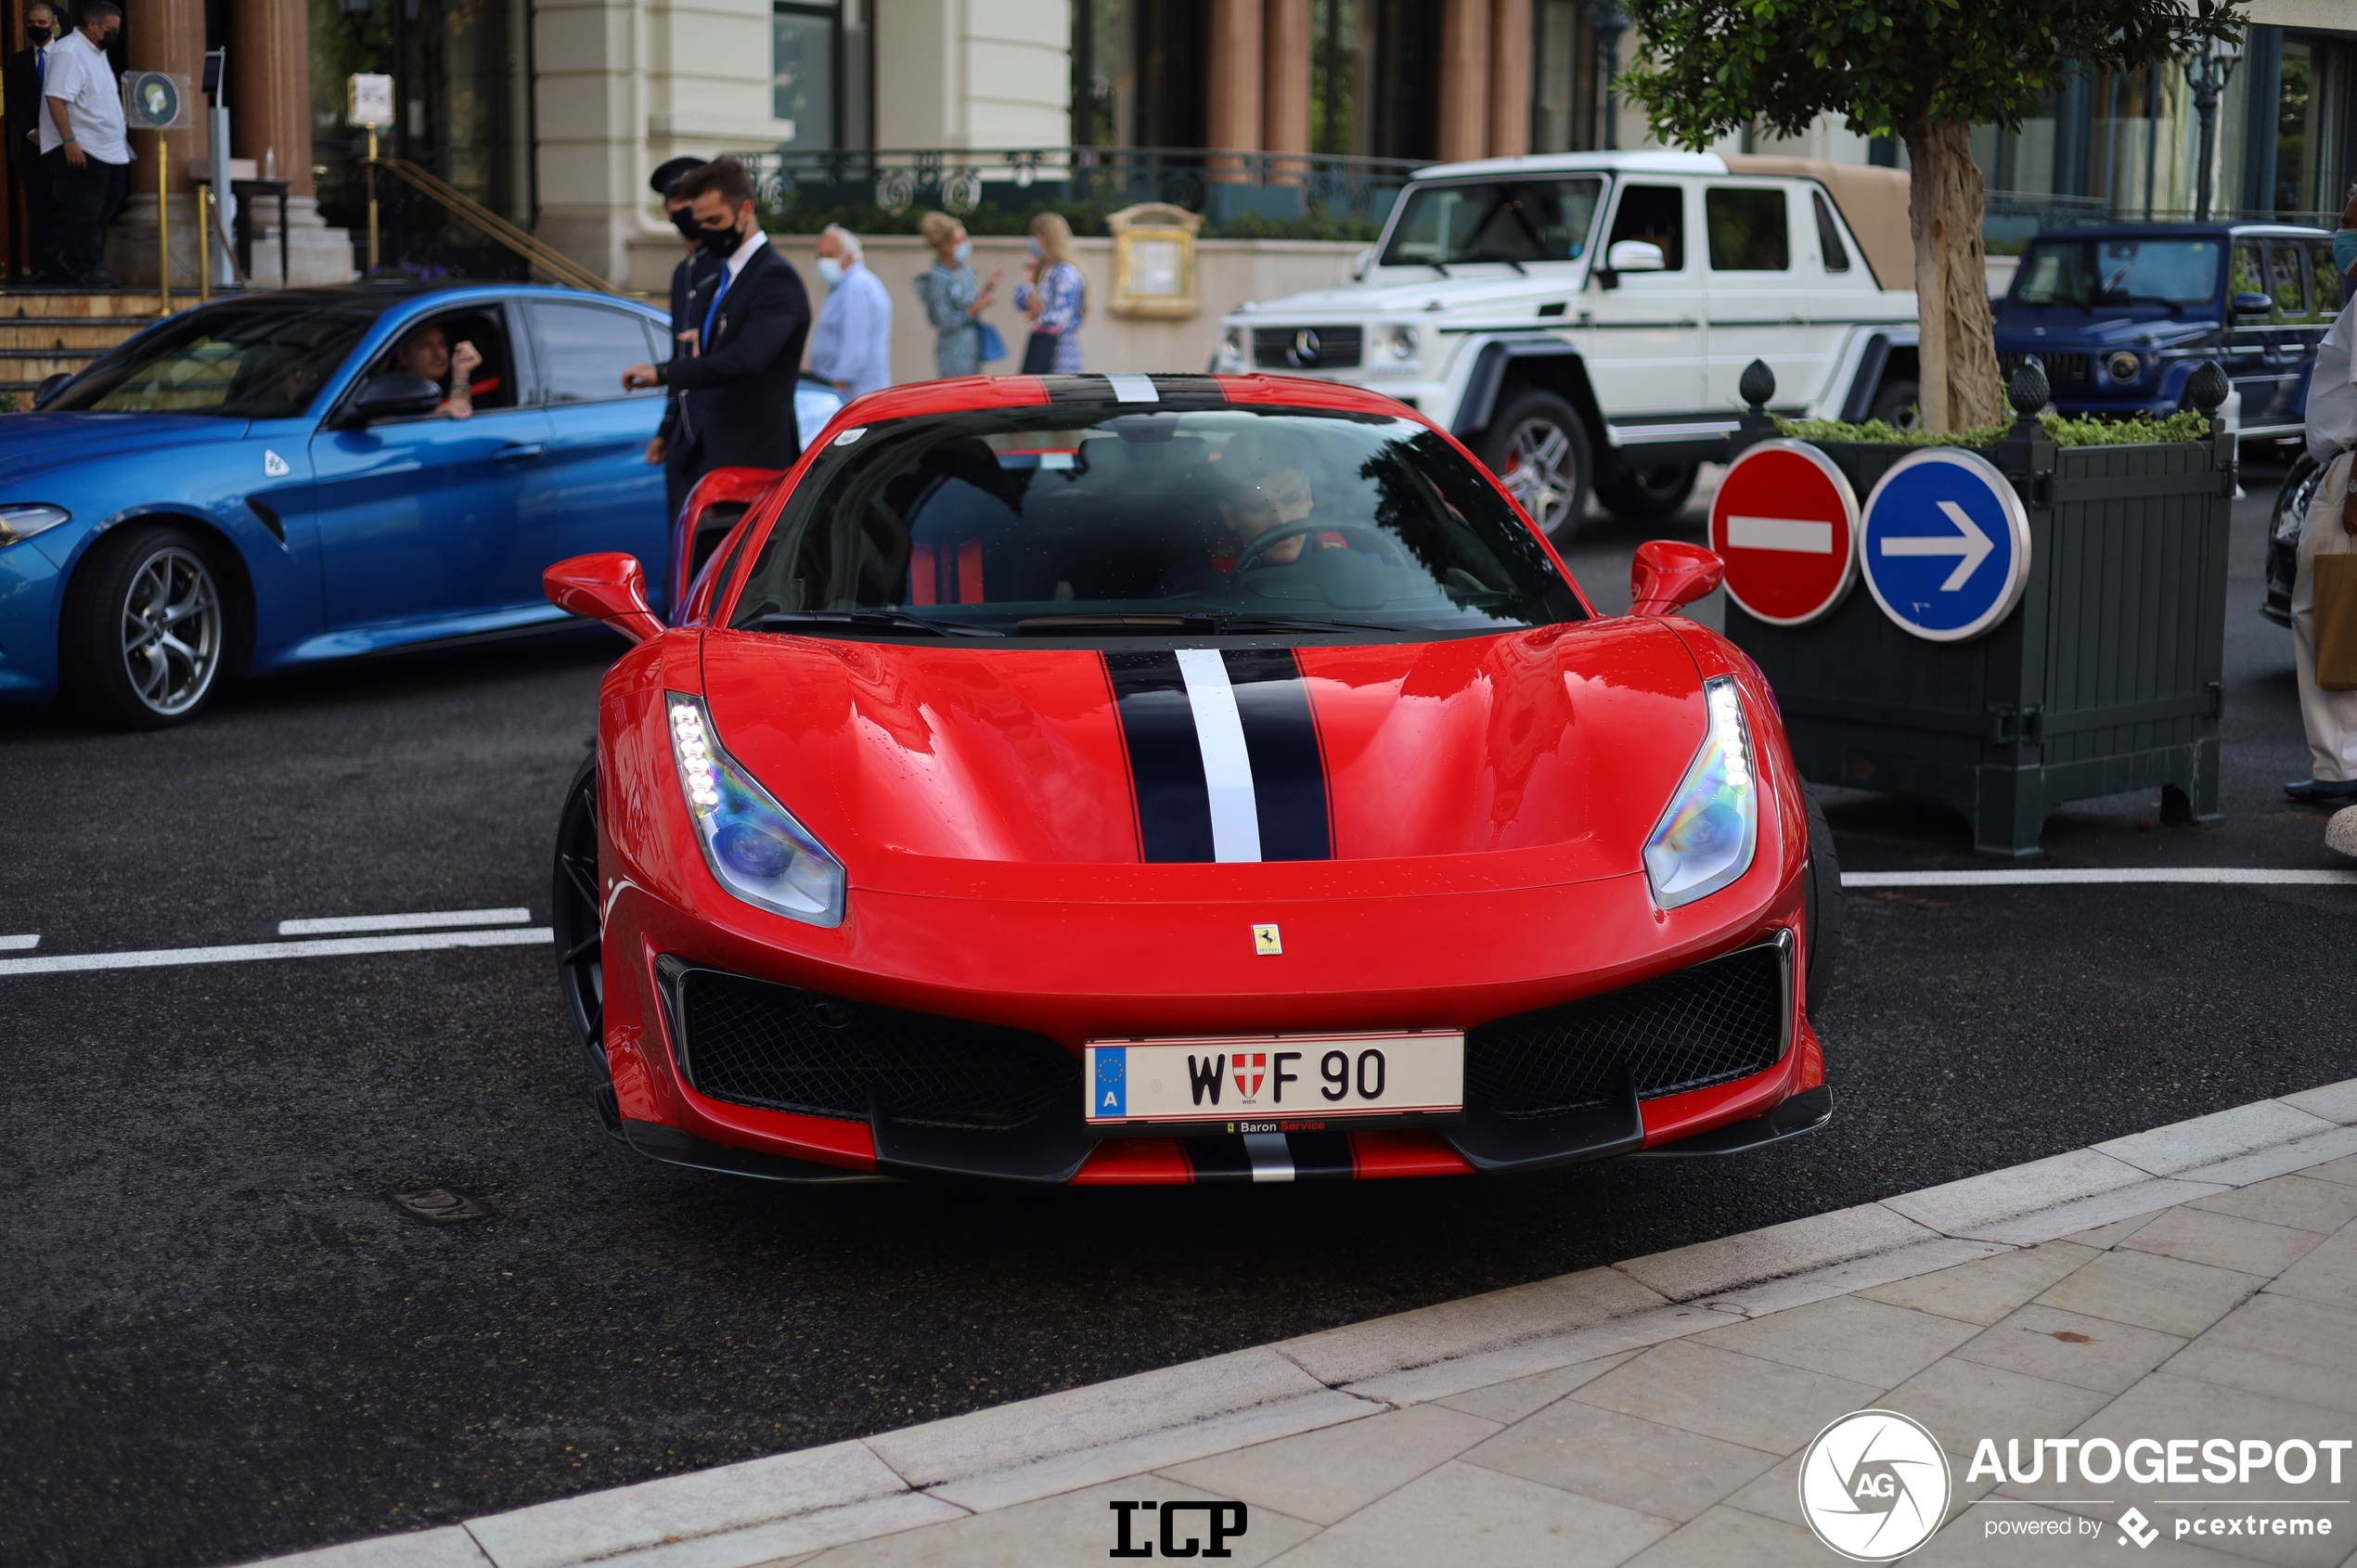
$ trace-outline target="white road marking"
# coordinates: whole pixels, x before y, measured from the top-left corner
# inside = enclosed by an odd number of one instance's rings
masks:
[[[308,936],[392,931],[521,924],[530,919],[530,910],[522,906],[366,916],[284,919],[277,923],[277,934],[283,937]]]
[[[1256,790],[1241,718],[1221,653],[1217,649],[1178,649],[1176,655],[1185,681],[1204,765],[1216,857],[1218,862],[1258,862],[1263,858],[1257,825]]]
[[[2357,870],[2241,868],[2057,868],[2001,870],[1844,873],[1841,880],[1846,889],[2047,885],[2196,884],[2256,885],[2357,885]]]
[[[1730,546],[1784,552],[1831,555],[1834,551],[1834,531],[1831,521],[1822,521],[1732,515],[1728,518],[1728,543]]]
[[[538,928],[452,932],[88,954],[64,954],[40,958],[0,959],[0,978],[18,975],[291,958],[353,956],[452,948],[553,945],[553,928]]]
[[[0,935],[0,951],[28,951],[37,946],[41,937],[36,933],[31,934]]]
[[[1885,536],[1881,542],[1881,554],[1886,557],[1925,557],[1952,555],[1962,558],[1948,578],[1940,585],[1941,592],[1960,590],[1980,564],[1995,550],[1995,541],[1955,502],[1940,501],[1937,507],[1961,532],[1951,536]]]

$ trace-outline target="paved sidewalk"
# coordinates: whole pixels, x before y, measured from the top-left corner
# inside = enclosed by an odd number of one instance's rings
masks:
[[[1831,1215],[901,1432],[278,1561],[305,1568],[555,1568],[592,1562],[649,1568],[1104,1563],[1127,1503],[1133,1546],[1158,1542],[1162,1503],[1244,1504],[1169,1510],[1179,1549],[1243,1520],[1227,1562],[1308,1568],[1835,1563],[1800,1519],[1799,1456],[1824,1424],[1852,1410],[1887,1407],[1924,1423],[1951,1456],[1951,1520],[1911,1562],[2357,1564],[2357,1452],[2328,1454],[2343,1479],[2289,1485],[2261,1466],[2246,1483],[2152,1484],[1968,1477],[1979,1439],[2357,1439],[2357,1079]],[[2329,1535],[2273,1534],[2271,1519],[2289,1512],[2331,1522]],[[2132,1506],[2159,1531],[2136,1550],[2114,1523]],[[2180,1523],[2216,1518],[2221,1536],[2179,1539]]]

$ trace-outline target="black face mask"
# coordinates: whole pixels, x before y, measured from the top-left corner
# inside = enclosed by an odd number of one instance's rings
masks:
[[[26,35],[30,45],[36,47],[45,45],[50,41],[52,34],[50,27],[36,23],[29,23],[26,29]]]
[[[670,219],[683,238],[690,242],[700,241],[702,235],[702,230],[690,209],[683,207],[670,214]]]
[[[725,259],[733,253],[743,241],[734,224],[725,227],[715,228],[698,225],[696,232],[703,249],[709,254]]]

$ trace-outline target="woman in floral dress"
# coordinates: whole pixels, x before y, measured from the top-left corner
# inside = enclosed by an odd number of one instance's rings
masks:
[[[1025,374],[1076,374],[1084,369],[1083,349],[1077,335],[1086,313],[1086,282],[1073,259],[1072,232],[1063,216],[1050,212],[1037,215],[1032,222],[1029,269],[1033,280],[1018,287],[1014,303],[1032,319],[1032,333],[1022,367]]]

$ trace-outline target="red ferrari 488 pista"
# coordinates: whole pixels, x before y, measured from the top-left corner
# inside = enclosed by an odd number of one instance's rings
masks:
[[[555,885],[563,991],[608,1127],[650,1157],[752,1176],[827,1181],[927,1172],[1089,1184],[1420,1176],[1536,1168],[1620,1153],[1730,1153],[1817,1126],[1832,1109],[1810,1011],[1839,895],[1831,839],[1796,774],[1767,686],[1734,647],[1672,610],[1717,585],[1717,558],[1670,542],[1640,550],[1631,615],[1599,616],[1525,514],[1462,447],[1402,405],[1352,387],[1273,377],[1065,376],[938,381],[870,395],[845,408],[789,474],[715,473],[689,502],[682,550],[720,534],[667,628],[649,611],[636,559],[585,556],[548,571],[550,598],[636,640],[603,680],[597,747],[561,812]]]

